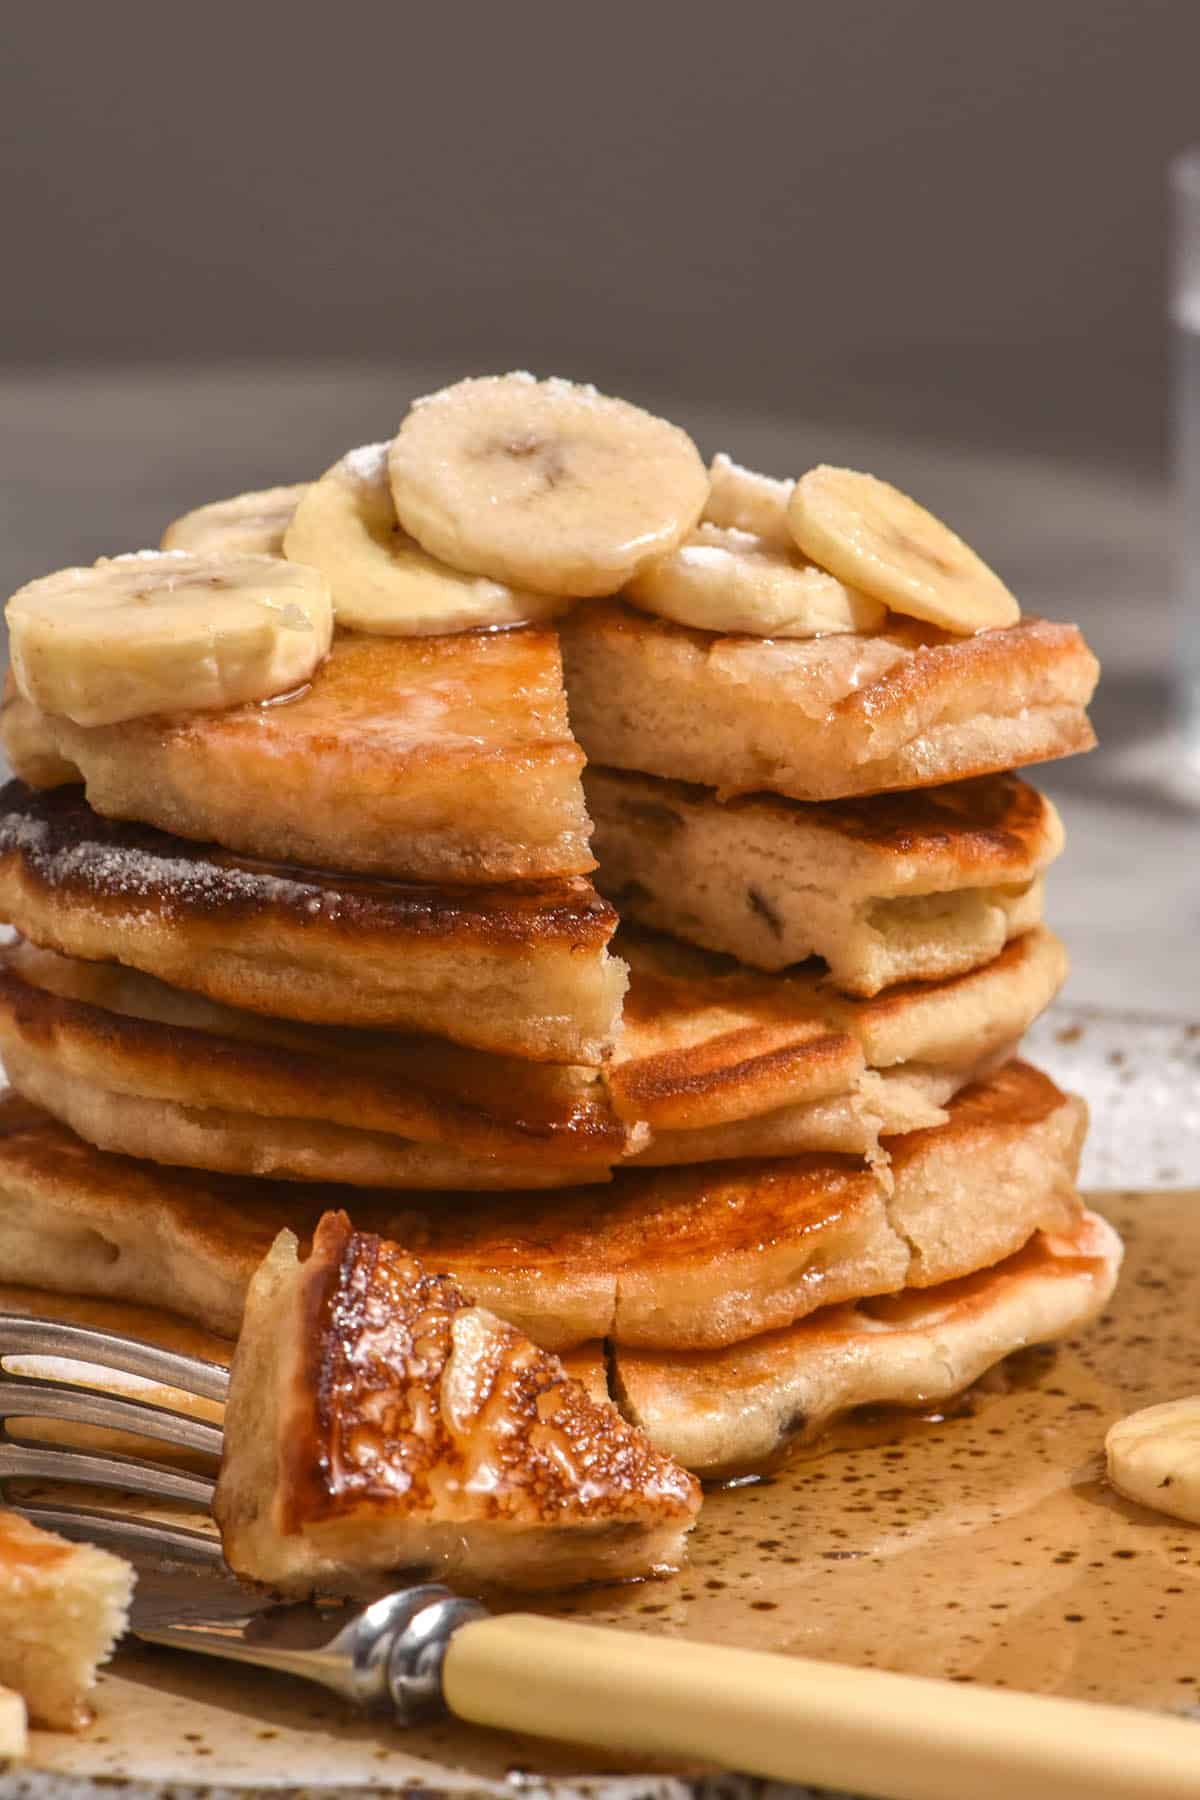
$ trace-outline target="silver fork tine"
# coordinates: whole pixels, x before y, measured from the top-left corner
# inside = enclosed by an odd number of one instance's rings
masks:
[[[220,1457],[222,1434],[220,1426],[132,1396],[115,1395],[96,1388],[44,1378],[7,1376],[0,1370],[0,1419],[51,1418],[159,1439],[190,1451]]]
[[[0,1312],[0,1357],[13,1354],[54,1356],[116,1369],[212,1400],[225,1401],[228,1388],[228,1370],[220,1365],[169,1351],[117,1334],[47,1319]]]
[[[208,1510],[216,1483],[212,1477],[113,1452],[42,1445],[13,1436],[9,1420],[46,1417],[151,1437],[215,1457],[221,1452],[221,1430],[214,1424],[138,1398],[31,1374],[13,1375],[2,1367],[4,1357],[52,1357],[125,1372],[168,1388],[222,1402],[227,1395],[228,1371],[219,1365],[168,1351],[118,1334],[49,1319],[0,1312],[0,1485],[15,1480],[42,1480],[112,1488],[157,1499],[181,1501]]]
[[[127,1555],[148,1552],[187,1564],[199,1564],[209,1570],[225,1572],[221,1543],[218,1536],[162,1520],[150,1520],[87,1505],[76,1506],[57,1502],[23,1501],[17,1509],[32,1522],[72,1540],[97,1543]]]
[[[22,1444],[0,1440],[0,1486],[11,1480],[29,1479],[73,1483],[117,1489],[154,1498],[184,1501],[206,1509],[211,1505],[215,1482],[210,1478],[173,1469],[168,1466],[121,1455]]]

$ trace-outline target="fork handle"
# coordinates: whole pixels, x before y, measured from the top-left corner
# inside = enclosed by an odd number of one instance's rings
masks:
[[[1009,1800],[1195,1800],[1200,1790],[1200,1725],[1158,1714],[632,1633],[531,1615],[509,1614],[463,1624],[453,1632],[442,1669],[443,1696],[450,1711],[463,1721],[613,1750],[648,1753],[891,1800]]]

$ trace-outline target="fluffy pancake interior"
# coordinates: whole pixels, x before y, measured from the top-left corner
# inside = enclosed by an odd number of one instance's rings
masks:
[[[625,771],[589,767],[584,785],[596,829],[597,881],[627,919],[737,957],[751,967],[776,972],[815,955],[826,961],[834,984],[850,994],[873,994],[897,981],[955,976],[985,962],[1041,917],[1041,875],[1062,847],[1062,827],[1051,803],[1013,775],[999,775],[923,791],[809,805],[762,793],[721,800],[713,790]]]

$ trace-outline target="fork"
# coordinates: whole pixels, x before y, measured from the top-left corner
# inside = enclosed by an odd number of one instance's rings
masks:
[[[6,1367],[7,1361],[49,1357],[128,1375],[218,1403],[227,1395],[228,1369],[123,1335],[39,1317],[0,1312],[0,1494],[35,1523],[122,1550],[140,1566],[131,1629],[142,1640],[301,1675],[407,1726],[446,1711],[463,1721],[614,1750],[650,1753],[893,1800],[1006,1800],[1184,1800],[1200,1794],[1200,1725],[1167,1716],[1056,1698],[961,1686],[925,1678],[600,1628],[537,1615],[498,1615],[436,1583],[422,1582],[361,1602],[278,1606],[239,1587],[226,1570],[213,1532],[110,1508],[7,1495],[11,1481],[77,1484],[208,1510],[215,1476],[113,1452],[29,1442],[12,1421],[46,1419],[128,1433],[174,1446],[217,1464],[221,1427],[155,1401]]]

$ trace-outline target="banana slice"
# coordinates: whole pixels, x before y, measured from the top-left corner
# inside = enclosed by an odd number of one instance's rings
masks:
[[[960,635],[1015,624],[1020,616],[1018,602],[990,568],[945,525],[896,488],[868,474],[821,465],[797,480],[787,511],[792,538],[806,557],[895,610]]]
[[[724,453],[716,453],[709,469],[710,492],[702,515],[705,522],[751,533],[777,549],[791,551],[794,547],[788,521],[788,508],[795,482],[774,478],[744,468]]]
[[[701,524],[678,549],[647,564],[624,589],[624,597],[642,610],[696,629],[763,637],[808,638],[826,634],[872,631],[884,621],[886,608],[796,555],[775,549],[763,539],[740,530]]]
[[[1200,1525],[1200,1395],[1145,1408],[1116,1423],[1108,1432],[1105,1445],[1109,1480],[1119,1492],[1142,1505]]]
[[[460,573],[431,557],[398,523],[388,478],[388,446],[385,442],[351,451],[308,489],[285,533],[285,554],[291,559],[323,570],[330,582],[338,625],[380,635],[416,636],[451,634],[485,627],[507,627],[553,619],[569,608],[569,600],[519,590],[479,576]]]
[[[12,672],[20,694],[45,712],[62,715],[83,726],[110,724],[146,715],[226,708],[287,693],[307,682],[330,649],[333,614],[328,586],[319,572],[267,557],[189,555],[181,551],[144,551],[99,561],[91,568],[69,568],[27,584],[7,604]]]
[[[682,430],[632,405],[561,379],[539,381],[527,372],[466,380],[417,402],[402,424],[388,457],[392,490],[401,524],[431,553],[453,566],[550,594],[593,596],[615,593],[647,561],[676,547],[698,521],[708,493],[708,478],[695,446]]]
[[[246,493],[197,508],[171,522],[162,535],[161,548],[206,553],[283,556],[283,535],[299,501],[307,491],[308,483]]]

